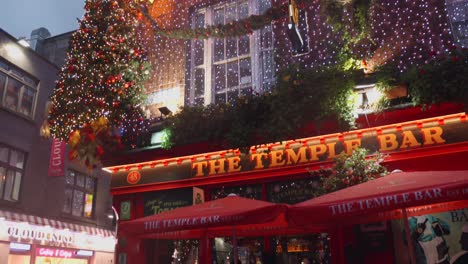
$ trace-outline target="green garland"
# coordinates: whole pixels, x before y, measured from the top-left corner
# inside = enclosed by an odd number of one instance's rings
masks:
[[[276,20],[283,18],[287,13],[287,5],[281,5],[283,6],[270,8],[262,15],[252,15],[247,18],[229,23],[225,25],[217,25],[194,29],[174,29],[170,30],[166,29],[161,29],[153,19],[145,5],[140,8],[142,13],[152,25],[154,34],[160,36],[176,39],[183,39],[187,40],[194,39],[220,38],[241,36],[253,33],[254,30],[260,29]]]

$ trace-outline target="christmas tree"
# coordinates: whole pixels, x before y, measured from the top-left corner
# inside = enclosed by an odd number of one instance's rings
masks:
[[[86,0],[84,17],[80,22],[80,27],[72,36],[67,62],[61,70],[52,98],[52,104],[48,119],[52,135],[57,138],[67,140],[69,144],[69,154],[72,159],[78,157],[88,164],[92,164],[102,156],[105,150],[119,145],[121,141],[130,146],[135,146],[135,139],[145,132],[144,114],[140,106],[145,100],[143,83],[149,75],[149,64],[146,59],[146,51],[138,38],[138,30],[142,17],[138,7],[141,3],[125,0]]]

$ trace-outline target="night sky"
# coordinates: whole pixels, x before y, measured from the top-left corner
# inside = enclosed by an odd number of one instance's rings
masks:
[[[32,30],[42,27],[47,28],[53,36],[74,30],[78,28],[77,18],[81,19],[84,12],[84,4],[85,0],[0,0],[0,28],[17,38],[22,37],[29,38]]]

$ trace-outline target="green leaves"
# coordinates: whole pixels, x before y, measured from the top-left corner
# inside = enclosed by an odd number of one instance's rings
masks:
[[[275,142],[302,136],[311,136],[309,131],[307,135],[302,134],[305,126],[314,123],[318,128],[323,120],[331,117],[341,123],[343,129],[348,129],[353,121],[352,106],[348,103],[354,87],[353,73],[347,73],[337,70],[329,70],[322,72],[317,72],[291,67],[278,74],[277,86],[273,87],[271,92],[259,95],[244,96],[228,104],[209,105],[205,107],[197,106],[184,106],[179,113],[173,116],[166,122],[171,132],[170,142],[177,145],[206,141],[220,143],[229,148],[238,148],[245,149],[253,145]]]

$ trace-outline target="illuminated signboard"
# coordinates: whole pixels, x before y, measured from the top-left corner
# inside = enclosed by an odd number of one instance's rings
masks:
[[[201,177],[234,174],[242,172],[263,170],[312,164],[324,161],[331,161],[337,156],[343,153],[350,155],[357,148],[365,148],[371,152],[378,151],[385,153],[392,153],[402,151],[408,151],[464,142],[468,142],[468,128],[467,115],[463,113],[450,115],[372,128],[287,141],[251,147],[249,154],[243,154],[236,150],[228,150],[160,160],[110,167],[106,169],[113,171],[112,184],[113,188],[126,186],[185,180]],[[129,178],[136,179],[130,182]],[[138,173],[138,177],[133,177]]]
[[[10,245],[10,251],[13,252],[20,252],[29,251],[31,249],[31,245],[29,244],[25,244],[21,243],[11,242]]]
[[[85,257],[85,258],[93,256],[94,252],[89,250],[79,250],[67,249],[53,248],[39,247],[37,248],[36,249],[36,254],[37,256],[46,257],[67,258],[76,258],[80,257],[81,258]]]

